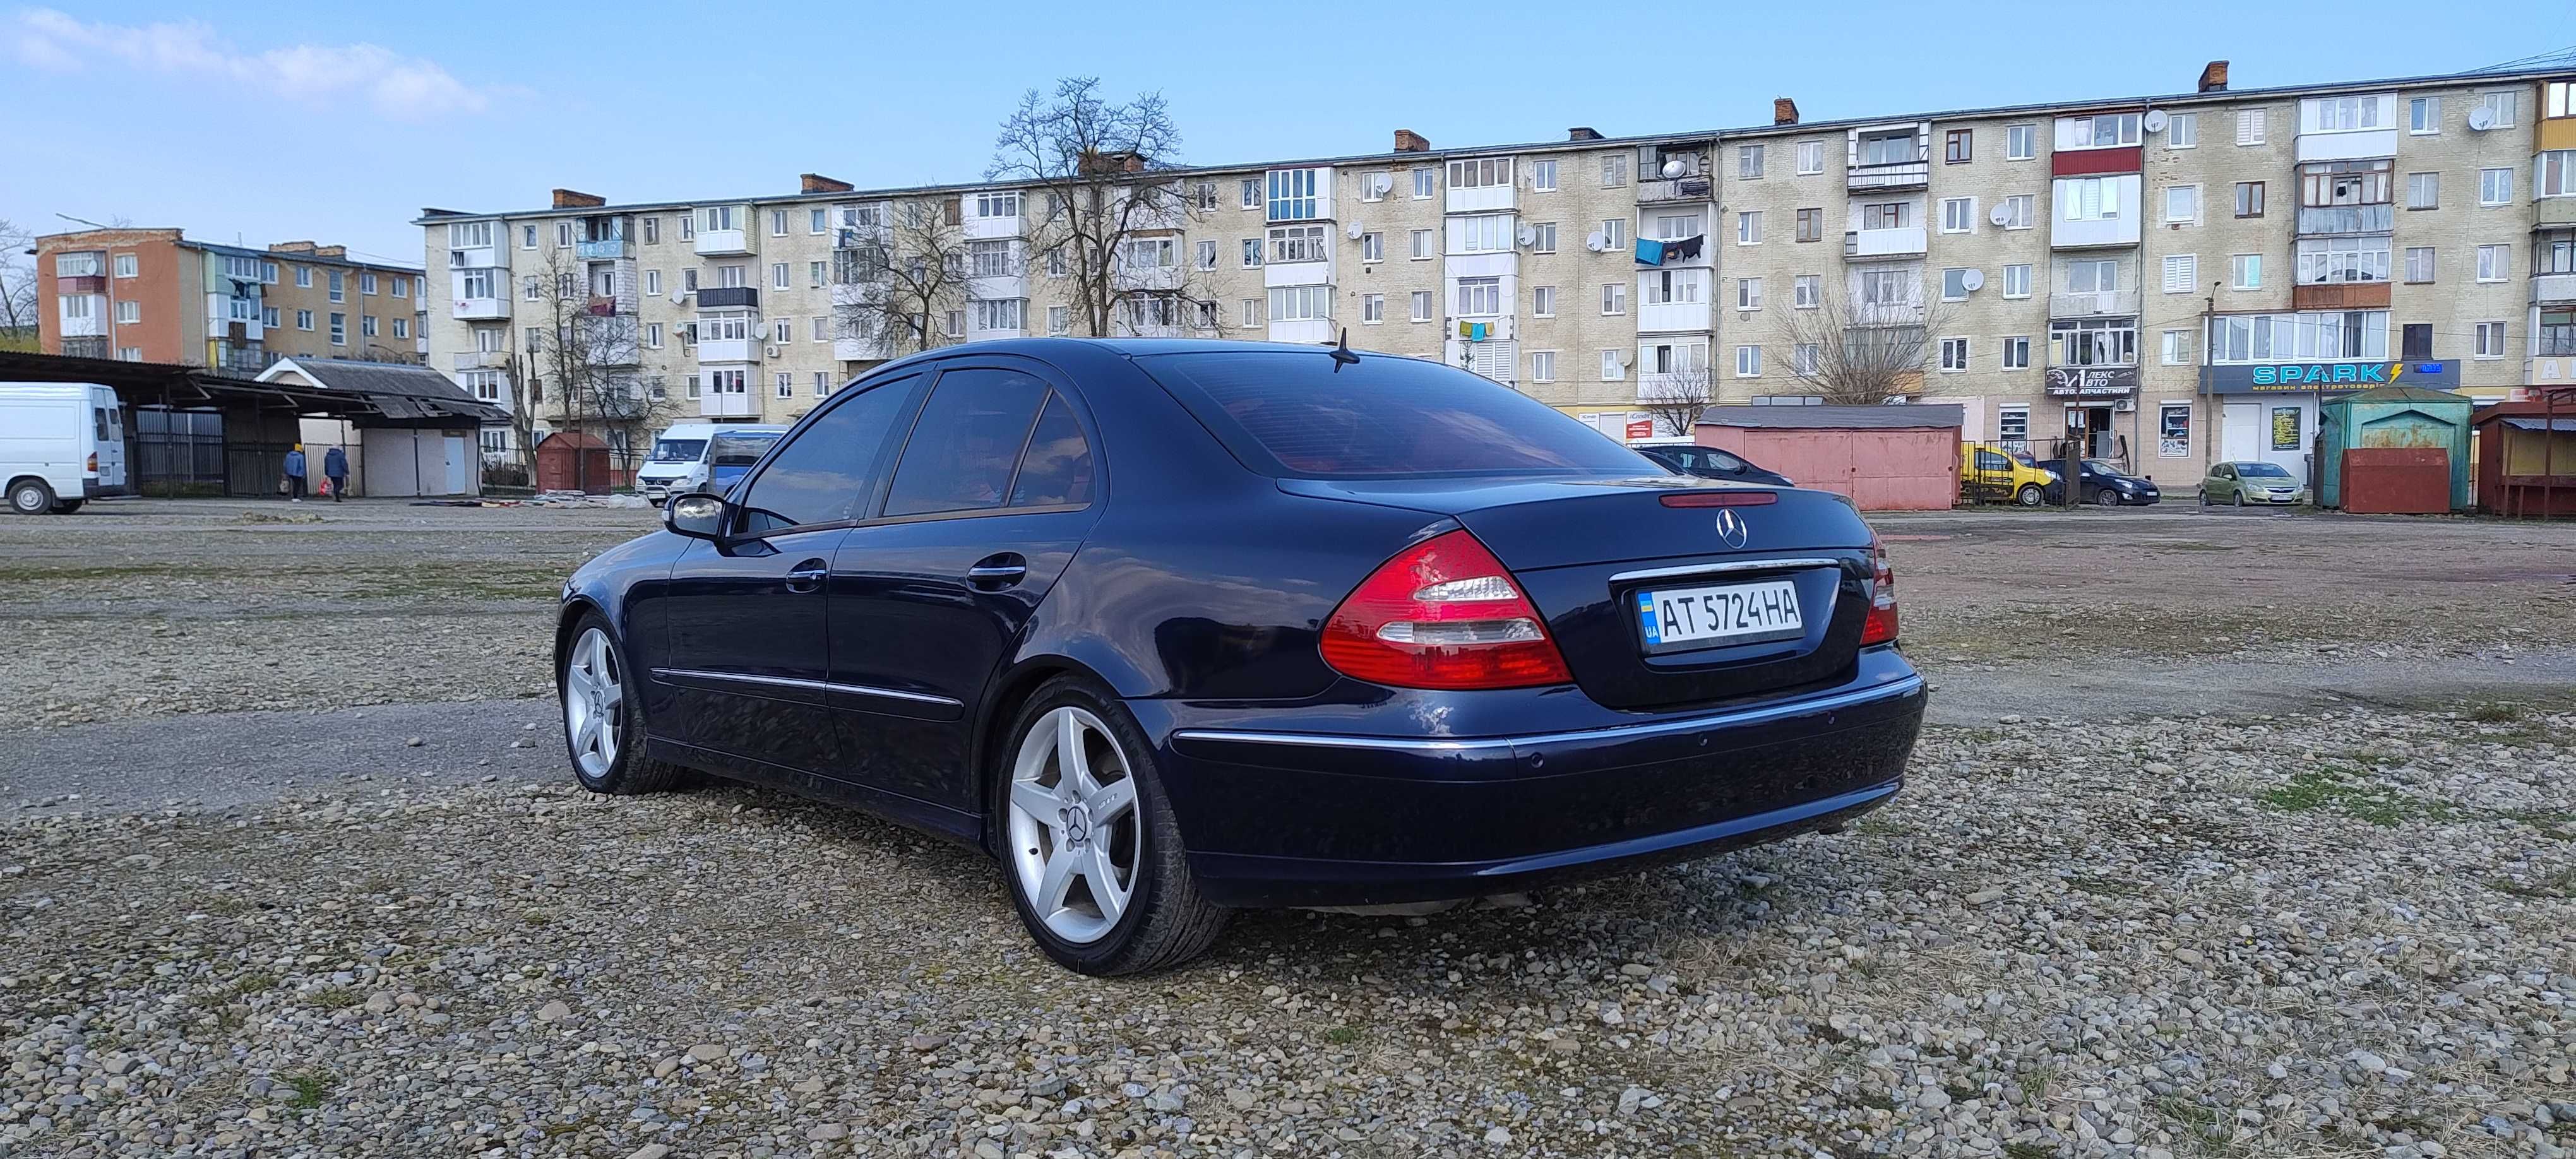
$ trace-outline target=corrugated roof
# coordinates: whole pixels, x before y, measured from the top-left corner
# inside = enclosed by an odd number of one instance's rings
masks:
[[[1963,406],[1952,404],[1908,404],[1882,405],[1755,406],[1751,405],[1708,406],[1702,413],[1699,425],[1781,429],[1896,429],[1957,428],[1963,425]]]
[[[320,358],[288,358],[263,371],[261,381],[270,381],[285,369],[298,372],[318,386],[366,397],[385,417],[397,419],[434,418],[449,416],[469,417],[488,422],[500,422],[508,417],[502,409],[476,399],[437,370],[420,365]]]
[[[2497,421],[2517,429],[2534,431],[2547,430],[2562,432],[2576,432],[2576,416],[2558,418],[2553,420],[2542,417],[2510,416],[2499,416]]]

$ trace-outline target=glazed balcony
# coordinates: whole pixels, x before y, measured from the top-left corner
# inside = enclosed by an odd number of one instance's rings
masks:
[[[1915,160],[1887,163],[1854,165],[1847,168],[1846,189],[1850,192],[1877,192],[1926,188],[1929,183],[1929,160]]]

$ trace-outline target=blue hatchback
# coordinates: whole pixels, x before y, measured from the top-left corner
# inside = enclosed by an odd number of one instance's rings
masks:
[[[1878,540],[1851,507],[1826,493],[1674,475],[1545,405],[1465,371],[1411,358],[1276,344],[1058,339],[958,346],[890,363],[834,394],[778,441],[728,494],[675,496],[659,531],[602,553],[568,580],[555,644],[568,743],[580,783],[602,793],[652,792],[704,771],[846,803],[979,847],[995,857],[1031,938],[1069,969],[1111,975],[1168,966],[1206,950],[1234,906],[1376,906],[1475,897],[1687,858],[1839,825],[1896,793],[1924,711],[1925,685],[1898,652],[1894,582]]]

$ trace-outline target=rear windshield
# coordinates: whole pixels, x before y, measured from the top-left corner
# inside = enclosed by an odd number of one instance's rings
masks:
[[[727,433],[715,436],[710,462],[716,466],[752,466],[781,437],[776,433],[748,434]]]
[[[657,441],[651,456],[652,462],[694,462],[704,454],[707,440],[666,438]]]
[[[1325,350],[1189,352],[1141,357],[1136,362],[1159,380],[1248,467],[1273,476],[1324,479],[1393,478],[1511,474],[1636,476],[1665,474],[1662,469],[1560,412],[1481,376],[1428,361],[1385,355],[1362,356],[1357,363],[1340,364]]]

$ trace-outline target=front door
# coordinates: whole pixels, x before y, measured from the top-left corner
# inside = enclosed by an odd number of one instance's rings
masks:
[[[825,526],[810,530],[784,528],[740,536],[720,543],[695,542],[678,558],[668,584],[666,664],[652,675],[673,688],[664,732],[669,738],[752,764],[739,771],[776,777],[828,768],[839,753],[823,686],[828,670],[826,594],[822,581],[832,552],[847,531],[847,525],[823,519]]]
[[[2221,459],[2225,461],[2248,461],[2262,458],[2263,435],[2261,404],[2256,402],[2230,402],[2223,405],[2222,420]]]
[[[1017,359],[953,365],[941,373],[910,431],[877,518],[858,525],[841,544],[832,566],[833,693],[849,749],[846,766],[864,783],[965,815],[977,807],[970,731],[993,679],[1012,654],[1027,625],[1097,518],[1097,464],[1080,405],[1045,371]]]
[[[466,439],[460,435],[448,435],[443,438],[445,471],[444,476],[445,489],[441,494],[464,495],[473,493],[474,489],[469,470],[472,460]]]

